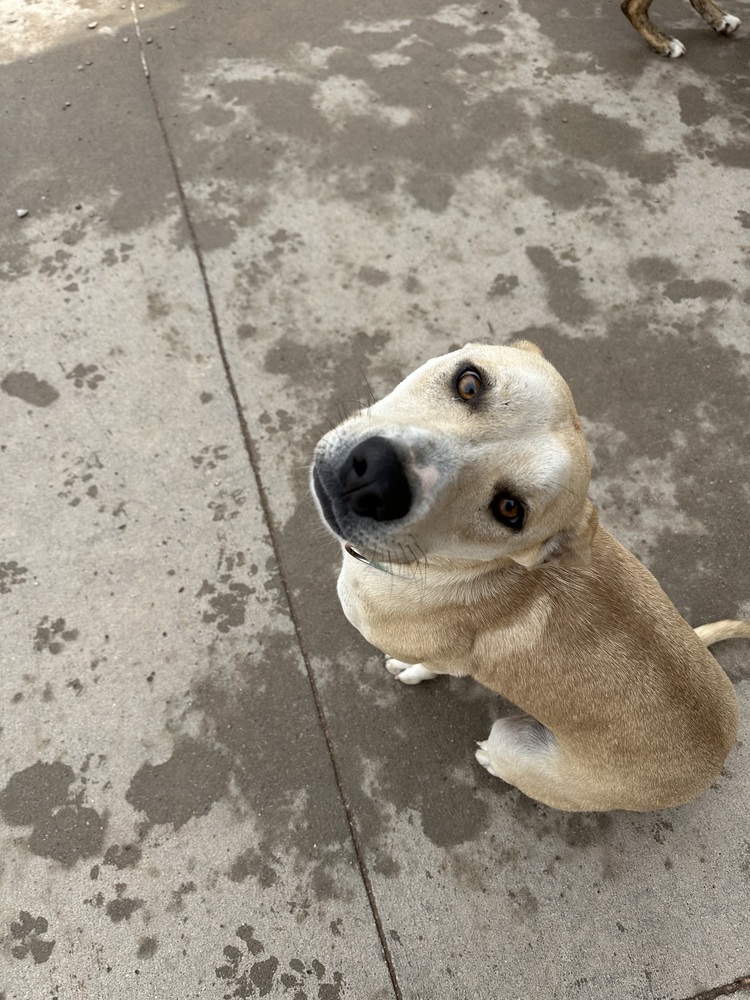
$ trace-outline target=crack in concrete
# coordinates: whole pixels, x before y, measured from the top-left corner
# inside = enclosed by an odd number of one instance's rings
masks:
[[[739,978],[730,983],[707,990],[683,999],[686,1000],[716,1000],[718,997],[731,995],[737,992],[750,989],[750,975]]]
[[[161,114],[138,31],[138,37],[148,90],[172,172],[181,209],[201,278],[216,343],[230,394],[234,405],[243,442],[251,470],[256,483],[264,519],[268,526],[273,551],[312,695],[349,831],[360,875],[370,908],[395,999],[404,1000],[386,935],[385,927],[379,912],[360,837],[354,821],[353,811],[344,790],[342,778],[335,756],[331,734],[323,708],[322,701],[302,639],[298,619],[292,604],[291,588],[284,573],[277,540],[274,531],[270,505],[260,473],[259,463],[225,347],[221,327],[202,252],[179,173],[176,158]],[[130,6],[136,19],[135,8]]]

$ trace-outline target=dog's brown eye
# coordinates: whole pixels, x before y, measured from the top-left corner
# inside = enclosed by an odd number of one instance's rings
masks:
[[[496,520],[508,527],[518,530],[522,529],[525,513],[524,505],[515,497],[511,494],[503,492],[499,492],[493,499],[490,506],[491,511]]]
[[[482,378],[475,370],[467,369],[459,375],[456,384],[456,390],[461,399],[468,400],[474,398],[482,388]]]

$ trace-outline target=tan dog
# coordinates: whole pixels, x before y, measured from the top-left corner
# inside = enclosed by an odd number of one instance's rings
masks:
[[[692,630],[647,570],[598,524],[597,512],[587,498],[590,459],[568,385],[532,344],[518,343],[511,347],[472,345],[426,363],[383,399],[328,433],[316,448],[311,478],[322,515],[345,549],[338,590],[346,618],[387,655],[386,667],[404,683],[413,684],[440,674],[469,675],[518,706],[526,713],[498,720],[475,756],[487,770],[544,803],[563,810],[650,810],[682,804],[698,796],[717,777],[736,737],[738,714],[733,686],[705,646],[719,639],[750,635],[750,623],[722,622]]]
[[[622,0],[621,8],[633,26],[642,36],[656,53],[674,58],[684,55],[686,49],[682,42],[666,35],[657,28],[649,18],[649,9],[653,0]],[[689,0],[692,6],[704,20],[708,24],[718,33],[724,35],[732,34],[741,23],[737,17],[725,13],[711,0]]]

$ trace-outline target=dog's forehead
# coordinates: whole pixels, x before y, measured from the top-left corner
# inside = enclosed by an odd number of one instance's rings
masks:
[[[425,394],[437,401],[451,391],[453,381],[463,368],[477,368],[487,379],[496,398],[503,403],[535,413],[537,418],[558,418],[562,411],[569,412],[573,407],[572,397],[566,383],[553,366],[535,351],[508,346],[469,344],[460,349],[428,361],[405,378],[386,399],[408,398],[413,393]]]

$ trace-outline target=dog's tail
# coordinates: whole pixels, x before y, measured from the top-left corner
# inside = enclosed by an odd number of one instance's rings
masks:
[[[696,627],[694,630],[699,639],[707,646],[722,640],[734,638],[750,638],[750,621],[728,620],[724,620]]]

